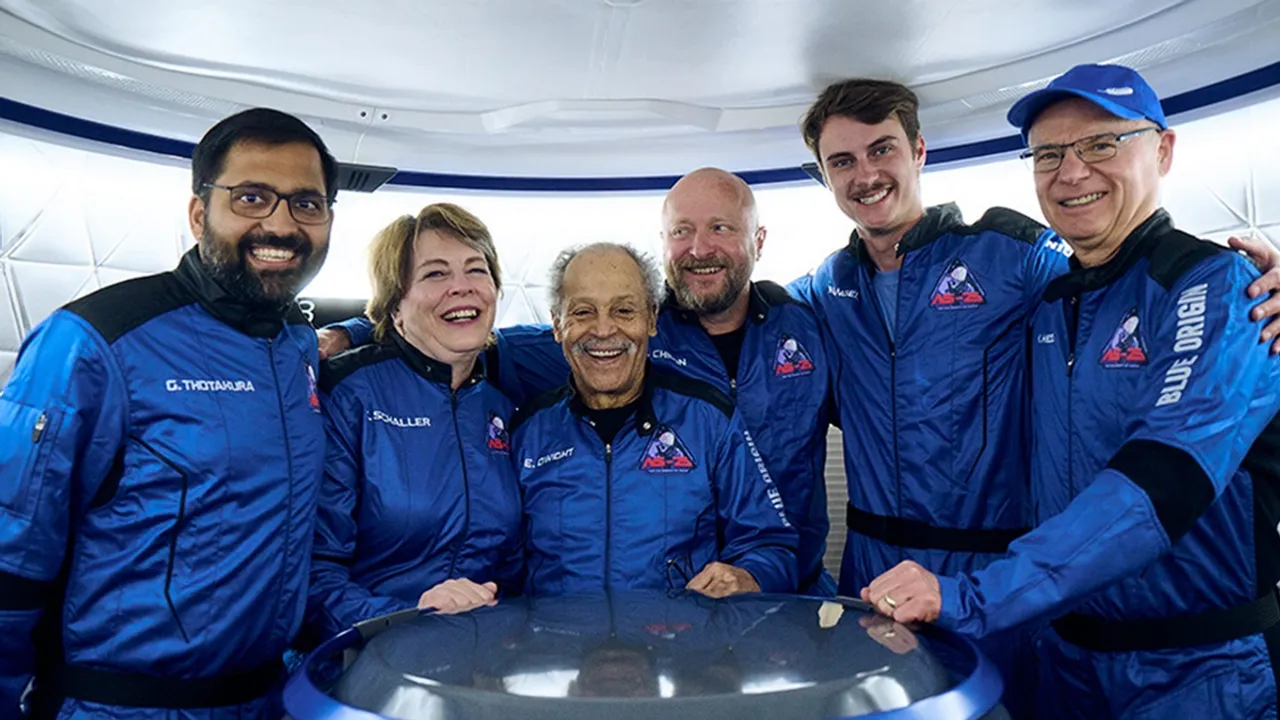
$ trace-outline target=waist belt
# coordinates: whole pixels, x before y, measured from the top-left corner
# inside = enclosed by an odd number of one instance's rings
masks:
[[[1263,632],[1280,623],[1280,604],[1274,591],[1250,603],[1204,613],[1149,620],[1123,621],[1108,621],[1081,614],[1069,614],[1053,622],[1052,626],[1062,639],[1088,650],[1104,652],[1174,649],[1223,642]]]
[[[872,514],[848,504],[846,522],[850,531],[899,547],[964,552],[1001,554],[1007,552],[1009,543],[1028,532],[1028,528],[1000,529],[972,529],[939,527],[915,520]]]
[[[246,703],[266,695],[284,676],[283,658],[275,658],[254,669],[245,672],[201,678],[179,679],[97,669],[76,665],[65,665],[55,668],[49,676],[49,695],[64,698],[70,698],[112,706],[177,709],[187,709],[228,706]]]

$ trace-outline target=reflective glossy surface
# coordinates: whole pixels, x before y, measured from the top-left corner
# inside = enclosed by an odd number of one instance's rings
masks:
[[[310,658],[305,676],[293,678],[285,699],[294,718],[384,717],[408,720],[474,720],[493,718],[714,718],[981,717],[995,705],[1001,691],[993,670],[967,643],[932,629],[915,632],[865,610],[861,603],[759,595],[713,600],[697,595],[625,593],[608,596],[514,599],[458,616],[403,613],[368,623],[341,643],[329,642]],[[336,651],[343,644],[363,645],[346,653],[349,665],[339,669]]]

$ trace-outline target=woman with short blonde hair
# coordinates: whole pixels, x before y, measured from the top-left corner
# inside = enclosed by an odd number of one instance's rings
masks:
[[[329,636],[370,617],[414,606],[451,612],[494,602],[505,589],[518,590],[523,561],[520,546],[521,508],[507,429],[514,407],[484,376],[479,359],[491,336],[500,284],[499,263],[490,232],[478,218],[455,204],[437,203],[396,219],[376,235],[369,249],[374,295],[366,307],[378,341],[331,359],[322,367],[321,386],[329,445],[314,545],[308,621],[321,635]]]

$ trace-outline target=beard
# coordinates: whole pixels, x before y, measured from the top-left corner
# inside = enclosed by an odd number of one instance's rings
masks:
[[[713,257],[704,260],[688,259],[669,264],[668,271],[672,289],[679,305],[699,315],[714,315],[728,310],[737,300],[749,281],[750,270],[743,264],[739,264],[722,257]],[[725,268],[724,288],[718,293],[708,296],[700,296],[684,283],[682,271],[721,266]]]
[[[206,224],[200,240],[200,256],[210,275],[231,295],[237,299],[252,304],[285,305],[294,300],[298,292],[318,273],[327,253],[327,247],[316,253],[310,240],[301,233],[281,236],[257,231],[246,232],[237,242],[221,239],[214,234],[210,225]],[[296,267],[280,270],[257,271],[250,266],[247,258],[253,245],[276,247],[295,251],[299,260]]]

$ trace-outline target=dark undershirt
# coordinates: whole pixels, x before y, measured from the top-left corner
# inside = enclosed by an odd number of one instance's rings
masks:
[[[746,323],[732,332],[709,336],[719,353],[727,371],[729,378],[736,379],[741,352],[745,337]]]
[[[599,410],[587,408],[587,415],[604,444],[610,444],[622,428],[634,414],[640,402],[639,397],[634,401],[621,407]]]

